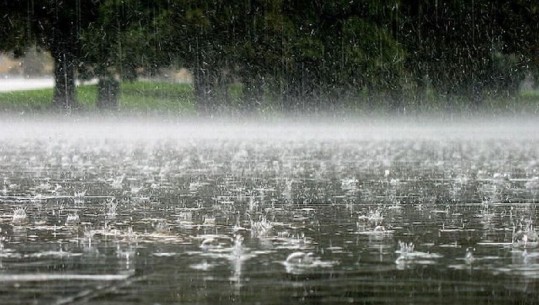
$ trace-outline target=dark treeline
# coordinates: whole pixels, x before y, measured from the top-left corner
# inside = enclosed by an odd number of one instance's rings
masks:
[[[102,108],[116,108],[120,80],[134,80],[141,75],[152,75],[165,67],[185,67],[192,71],[198,110],[203,113],[213,113],[223,105],[230,105],[230,84],[241,84],[242,100],[237,107],[244,111],[252,111],[269,104],[284,110],[329,110],[349,105],[357,105],[401,111],[404,107],[428,102],[429,95],[442,96],[449,110],[456,101],[466,100],[470,107],[480,107],[485,98],[514,96],[525,75],[536,75],[539,64],[539,2],[530,0],[438,0],[295,1],[285,0],[80,0],[76,1],[48,0],[0,0],[0,50],[22,54],[27,47],[36,46],[51,53],[54,59],[56,84],[54,104],[62,108],[77,108],[74,86],[74,78],[99,78],[98,106]]]

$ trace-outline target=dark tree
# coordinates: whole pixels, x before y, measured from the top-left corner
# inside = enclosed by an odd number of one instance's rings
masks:
[[[417,1],[406,0],[368,1],[337,0],[333,1],[249,0],[155,0],[94,0],[64,1],[0,0],[0,49],[21,55],[27,47],[35,45],[51,53],[54,59],[56,85],[53,104],[64,109],[76,108],[75,83],[76,75],[99,78],[97,107],[113,109],[118,108],[119,80],[132,80],[140,75],[153,76],[160,68],[169,66],[186,67],[194,74],[194,89],[199,113],[212,114],[232,103],[229,92],[234,81],[242,86],[242,101],[236,103],[243,111],[250,112],[269,103],[281,109],[317,111],[337,108],[343,101],[369,107],[382,102],[396,111],[404,109],[404,91],[420,93],[433,91],[451,101],[464,101],[478,108],[487,96],[515,96],[519,83],[527,73],[537,73],[539,62],[539,4],[528,0],[467,1],[463,0]]]
[[[136,79],[139,75],[152,76],[160,67],[170,64],[167,54],[161,49],[161,45],[158,24],[158,17],[167,12],[167,1],[152,1],[130,0],[119,1],[113,0],[104,0],[99,7],[98,16],[94,22],[85,28],[81,36],[82,48],[84,55],[84,64],[80,66],[85,78],[99,78],[97,108],[113,110],[118,108],[120,81],[124,80],[129,81]]]
[[[537,56],[532,49],[538,44],[539,5],[531,1],[515,1],[501,0],[493,1],[479,0],[473,1],[455,0],[435,1],[402,1],[402,21],[399,38],[408,51],[406,60],[408,69],[412,72],[421,92],[430,84],[439,94],[447,97],[450,101],[457,97],[461,100],[471,100],[471,107],[479,107],[486,95],[501,96],[505,97],[514,95],[520,82],[533,65],[533,61]]]
[[[42,1],[2,0],[0,7],[2,14],[2,26],[3,32],[0,48],[5,51],[14,51],[16,55],[21,55],[27,47],[35,45],[50,52],[54,60],[54,73],[55,85],[53,101],[54,106],[66,110],[78,108],[75,88],[76,72],[81,60],[81,46],[80,39],[82,31],[90,25],[97,18],[97,12],[100,1],[93,0],[79,1],[46,0]]]
[[[227,86],[230,81],[230,51],[235,51],[229,47],[235,42],[231,39],[232,29],[228,26],[233,19],[227,7],[227,1],[215,0],[183,0],[171,2],[168,9],[162,11],[158,21],[158,26],[160,30],[157,34],[165,56],[169,63],[187,67],[194,75],[194,87],[197,111],[202,114],[211,114],[218,110],[220,101],[226,101],[228,97],[228,91]]]

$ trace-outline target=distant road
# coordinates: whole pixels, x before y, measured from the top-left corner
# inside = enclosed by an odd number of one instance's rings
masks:
[[[7,92],[14,91],[29,90],[49,88],[54,88],[54,79],[52,78],[0,78],[0,92]],[[84,81],[85,84],[96,84],[97,80]],[[77,82],[78,85],[81,82]]]
[[[0,78],[0,92],[19,91],[24,90],[41,89],[46,88],[50,88],[54,87],[54,78],[38,78],[34,79],[18,78]]]

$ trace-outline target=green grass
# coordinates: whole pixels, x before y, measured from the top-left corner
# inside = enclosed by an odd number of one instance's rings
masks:
[[[52,99],[53,93],[53,89],[41,89],[37,90],[18,91],[10,92],[0,92],[0,110],[5,111],[41,111],[49,108]]]
[[[195,114],[196,110],[193,86],[189,84],[180,84],[152,81],[122,82],[119,106],[122,113],[189,115]],[[503,99],[486,99],[479,109],[471,109],[469,100],[453,100],[450,111],[457,113],[468,113],[472,115],[478,113],[488,113],[499,114],[503,113],[524,114],[539,114],[539,90],[523,92],[516,97]],[[44,113],[57,111],[51,105],[53,89],[45,89],[9,92],[0,92],[0,111],[7,112],[32,113]],[[360,115],[381,114],[387,113],[389,104],[383,102],[384,98],[374,99],[375,103],[369,102],[362,96],[358,96],[342,103],[341,109],[344,113]],[[428,114],[443,113],[448,110],[447,100],[432,93],[426,95],[424,101],[416,101],[412,100],[405,102],[407,113],[414,114],[424,113]],[[82,85],[77,88],[77,97],[83,111],[97,111],[95,104],[97,93],[97,85]],[[228,105],[231,110],[242,108],[241,94],[242,90],[241,84],[233,84],[228,89]],[[276,102],[268,96],[266,104],[259,106],[259,112],[277,116],[281,114]]]
[[[121,84],[121,90],[119,103],[121,111],[129,112],[183,114],[191,114],[195,112],[194,94],[192,86],[188,84],[177,84],[161,82],[137,81],[135,82],[125,82]],[[0,111],[9,112],[45,112],[53,110],[52,106],[53,88],[46,89],[6,92],[0,92]],[[96,110],[95,102],[97,97],[97,85],[82,85],[77,88],[77,99],[83,110],[87,110],[92,111]]]
[[[120,108],[122,110],[137,112],[175,113],[182,114],[190,114],[195,112],[195,100],[194,91],[191,84],[178,84],[162,82],[150,82],[138,81],[136,82],[130,82],[122,83],[121,89]]]

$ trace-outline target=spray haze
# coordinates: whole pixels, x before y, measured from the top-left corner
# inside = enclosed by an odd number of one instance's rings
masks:
[[[129,118],[102,118],[94,116],[82,116],[64,117],[16,118],[6,118],[0,124],[0,139],[9,140],[23,139],[34,140],[44,139],[83,140],[116,140],[121,142],[175,140],[181,141],[198,140],[260,140],[319,141],[413,140],[490,139],[528,139],[533,140],[537,138],[539,126],[533,118],[508,118],[496,117],[473,119],[460,119],[442,120],[431,118],[418,118],[395,117],[352,119],[333,119],[298,117],[291,119],[243,119],[239,118],[225,119],[178,119],[167,116],[163,117]]]

